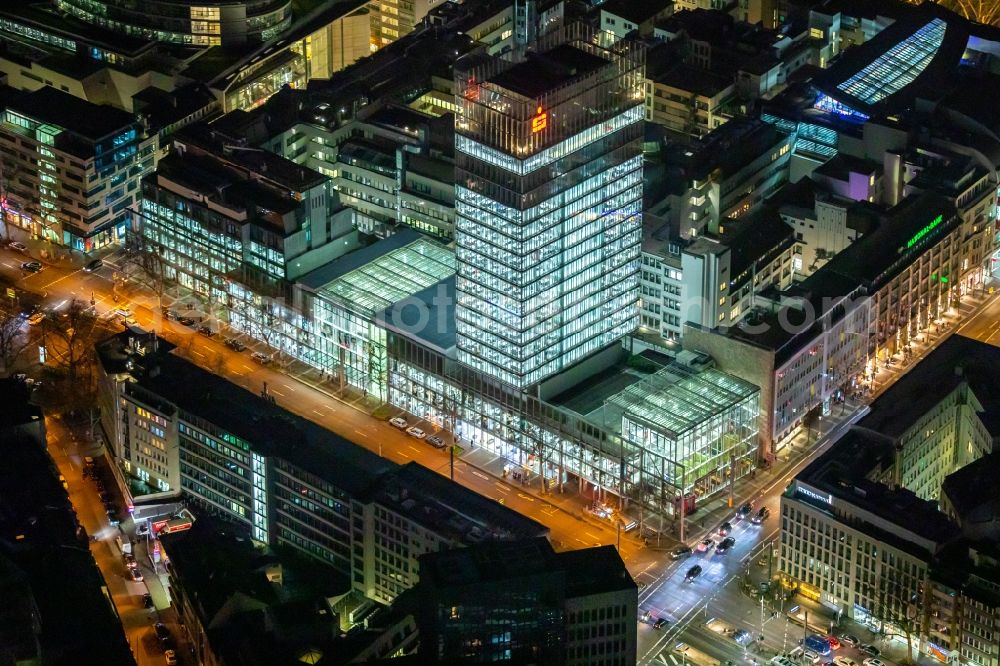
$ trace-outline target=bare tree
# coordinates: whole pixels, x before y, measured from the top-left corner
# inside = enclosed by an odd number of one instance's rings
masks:
[[[86,381],[90,379],[90,372],[98,321],[86,303],[73,298],[65,311],[48,314],[42,324],[42,331],[47,357],[52,360],[54,365],[65,370],[68,384],[74,391]]]
[[[165,264],[162,248],[149,241],[141,230],[129,229],[126,234],[125,251],[125,257],[123,263],[123,272],[128,277],[143,276],[143,280],[156,294],[161,299],[166,287]]]
[[[20,314],[14,308],[8,310],[0,310],[0,363],[5,371],[9,372],[17,358],[28,344],[28,336],[23,332],[24,320]]]

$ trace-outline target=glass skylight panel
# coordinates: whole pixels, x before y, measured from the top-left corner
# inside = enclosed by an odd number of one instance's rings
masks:
[[[947,25],[942,19],[933,19],[905,40],[895,45],[868,65],[847,80],[839,84],[837,88],[868,104],[874,104],[897,92],[917,78],[926,68],[937,52],[943,42]]]

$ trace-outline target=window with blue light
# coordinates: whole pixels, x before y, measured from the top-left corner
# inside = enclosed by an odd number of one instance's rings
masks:
[[[868,120],[869,116],[854,109],[826,95],[821,95],[814,104],[814,108],[823,111],[835,114],[849,121],[862,123]]]

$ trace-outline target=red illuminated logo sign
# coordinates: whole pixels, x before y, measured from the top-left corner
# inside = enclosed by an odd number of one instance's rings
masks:
[[[537,109],[536,115],[531,120],[531,125],[532,133],[539,133],[547,127],[547,113],[543,111],[542,107],[540,105]]]

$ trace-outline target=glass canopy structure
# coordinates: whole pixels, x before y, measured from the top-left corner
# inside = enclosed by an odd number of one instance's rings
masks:
[[[432,241],[421,239],[388,253],[336,279],[321,289],[321,294],[348,306],[352,309],[370,316],[452,275],[455,271],[455,257],[452,251]]]
[[[308,301],[305,305],[314,323],[309,346],[316,350],[318,357],[317,367],[327,369],[344,384],[354,386],[374,396],[384,399],[388,365],[385,330],[378,320],[378,314],[413,295],[454,275],[455,260],[453,251],[427,239],[421,238],[384,254],[334,279],[314,292],[305,294]]]
[[[909,37],[896,44],[858,72],[837,86],[839,90],[869,105],[874,104],[898,92],[918,77],[927,67],[942,45],[947,27],[947,22],[936,18],[923,26]]]
[[[610,428],[618,426],[609,422],[619,417],[623,447],[631,451],[628,463],[633,483],[647,495],[638,499],[647,504],[667,505],[673,499],[692,492],[699,497],[711,495],[751,470],[758,446],[758,415],[759,389],[748,382],[714,369],[697,371],[680,364],[672,364],[606,400],[604,407],[605,424]]]

